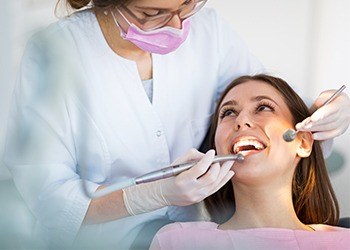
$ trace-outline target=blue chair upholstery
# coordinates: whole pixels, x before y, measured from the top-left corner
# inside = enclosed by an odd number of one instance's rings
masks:
[[[350,228],[350,217],[342,217],[344,218],[340,218],[339,221],[338,226],[346,228]]]

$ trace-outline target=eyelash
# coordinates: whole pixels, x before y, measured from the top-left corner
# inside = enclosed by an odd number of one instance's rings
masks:
[[[188,0],[184,2],[183,5],[187,5],[191,4],[193,0]]]
[[[266,108],[266,107],[270,110],[268,111],[274,112],[275,110],[275,104],[272,103],[267,101],[261,101],[255,105],[255,111],[256,113],[261,112],[266,110],[264,110],[259,109],[262,107]],[[230,116],[232,112],[235,115],[237,115],[238,112],[232,107],[225,107],[220,111],[219,116],[220,120],[226,117],[226,116]],[[227,114],[228,111],[230,111],[230,114]]]
[[[227,116],[230,116],[227,114],[225,114],[229,111],[235,114],[236,116],[237,112],[233,107],[225,107],[221,110],[220,111],[219,116],[220,120],[221,120]]]
[[[275,110],[275,104],[271,103],[273,102],[264,101],[260,101],[259,104],[258,102],[255,109],[258,113],[259,111],[258,109],[261,107],[265,107],[269,108],[271,112],[274,112]],[[263,111],[262,109],[261,111]]]

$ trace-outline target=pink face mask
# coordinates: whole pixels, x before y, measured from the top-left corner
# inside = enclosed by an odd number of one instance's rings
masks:
[[[149,31],[144,31],[139,28],[135,25],[131,23],[124,17],[124,19],[129,23],[129,27],[126,33],[121,29],[115,17],[113,12],[111,12],[115,23],[118,27],[121,33],[123,39],[130,41],[143,50],[151,53],[162,54],[167,54],[176,50],[186,39],[189,33],[190,29],[190,19],[185,19],[182,23],[182,29],[178,29],[166,26],[155,30]],[[122,13],[118,12],[122,15]]]

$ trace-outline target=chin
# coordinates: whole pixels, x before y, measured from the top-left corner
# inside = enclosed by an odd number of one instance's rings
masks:
[[[258,154],[247,154],[249,155],[245,155],[245,158],[243,162],[235,162],[232,168],[232,169],[235,173],[234,178],[241,176],[241,175],[247,177],[256,177],[261,178],[261,175],[268,169],[268,165],[266,164],[262,164],[262,162],[267,162]]]

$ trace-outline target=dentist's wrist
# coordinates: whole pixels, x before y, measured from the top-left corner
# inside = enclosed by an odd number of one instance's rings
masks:
[[[158,181],[136,185],[123,189],[123,198],[125,206],[127,210],[130,215],[135,215],[149,212],[171,205],[168,200],[164,197],[162,185],[163,185],[165,180]]]

